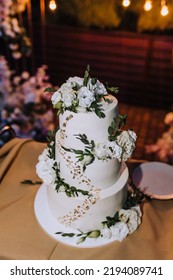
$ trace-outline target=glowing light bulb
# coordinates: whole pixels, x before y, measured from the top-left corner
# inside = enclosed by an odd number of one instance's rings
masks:
[[[57,7],[55,0],[50,0],[49,5],[49,7],[53,12]]]
[[[146,0],[144,4],[144,10],[146,11],[150,11],[152,8],[152,1],[150,0]]]
[[[130,4],[130,0],[123,0],[122,4],[124,7],[128,7]]]
[[[165,0],[162,0],[161,3],[161,11],[160,12],[162,16],[166,16],[169,12],[167,4]]]
[[[169,12],[167,5],[164,5],[161,9],[161,14],[162,16],[166,16]]]

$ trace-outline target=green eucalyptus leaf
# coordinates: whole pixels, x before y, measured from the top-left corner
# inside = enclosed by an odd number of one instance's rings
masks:
[[[91,145],[93,149],[95,147],[95,143],[92,139],[91,141]]]
[[[83,154],[83,151],[81,150],[72,150],[76,153],[74,154]]]
[[[105,115],[101,110],[97,109],[95,111],[96,115],[100,118],[104,118],[105,116]]]
[[[109,135],[112,135],[113,131],[114,131],[112,126],[110,126],[109,125],[108,130]]]
[[[118,93],[119,92],[119,88],[117,87],[107,87],[107,90],[114,93]]]
[[[74,237],[75,235],[75,233],[62,233],[62,236],[65,237]]]
[[[56,89],[48,87],[49,88],[45,88],[44,91],[45,92],[55,92],[56,90]]]
[[[82,190],[81,193],[84,195],[89,195],[89,192],[87,191]]]
[[[113,102],[110,100],[110,99],[103,96],[104,101],[109,104]]]

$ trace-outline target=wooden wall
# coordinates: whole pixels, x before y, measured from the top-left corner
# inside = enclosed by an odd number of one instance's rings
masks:
[[[96,77],[103,82],[108,82],[110,86],[118,86],[120,90],[118,96],[119,101],[125,103],[134,105],[166,109],[168,111],[173,103],[173,37],[154,35],[135,34],[115,31],[88,30],[84,29],[59,26],[46,26],[45,32],[41,32],[42,28],[38,25],[34,27],[34,54],[37,64],[47,63],[51,80],[55,84],[59,85],[71,76],[82,76],[87,65],[90,64],[91,68],[91,75]],[[44,47],[41,47],[41,42],[44,42]]]

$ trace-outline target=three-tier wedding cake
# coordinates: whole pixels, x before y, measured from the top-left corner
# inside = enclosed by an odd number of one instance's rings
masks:
[[[130,130],[121,130],[127,117],[118,114],[118,102],[116,98],[107,92],[117,92],[118,88],[106,88],[97,78],[91,78],[87,69],[83,78],[76,77],[70,78],[57,90],[52,94],[52,103],[54,108],[57,109],[59,117],[59,128],[56,132],[53,140],[39,157],[39,161],[36,167],[37,173],[43,181],[47,191],[47,201],[51,214],[57,222],[66,228],[66,232],[58,231],[58,227],[56,234],[68,237],[78,236],[78,243],[83,242],[88,238],[109,238],[113,235],[115,240],[121,240],[136,229],[141,221],[141,212],[139,206],[134,206],[129,209],[123,209],[128,195],[127,189],[129,176],[127,167],[125,161],[130,158],[135,147],[136,135],[134,131]]]

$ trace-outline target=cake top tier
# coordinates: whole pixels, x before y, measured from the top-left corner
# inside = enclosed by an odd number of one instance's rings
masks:
[[[61,85],[58,90],[56,90],[52,96],[51,100],[54,108],[57,108],[58,114],[62,113],[66,110],[68,110],[76,113],[81,112],[94,112],[100,118],[105,118],[104,110],[108,108],[105,103],[109,104],[112,100],[108,97],[109,93],[107,92],[111,92],[118,93],[118,87],[110,87],[112,88],[107,87],[96,78],[90,77],[89,73],[89,69],[88,67],[84,74],[84,78],[76,77],[70,77],[65,83]]]

